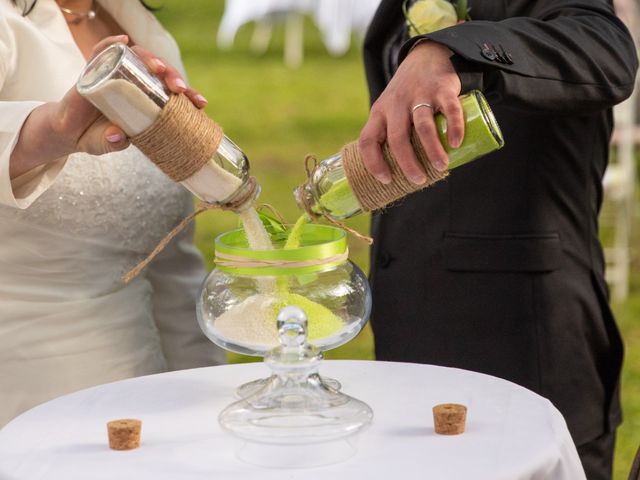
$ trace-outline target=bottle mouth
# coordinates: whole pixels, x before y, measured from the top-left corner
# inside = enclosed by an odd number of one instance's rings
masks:
[[[244,182],[238,189],[227,198],[218,203],[228,209],[238,213],[242,212],[253,206],[261,191],[261,187],[257,182],[254,177],[249,177],[248,181]]]
[[[483,94],[476,89],[473,93],[478,103],[480,111],[484,121],[497,144],[498,144],[498,148],[502,148],[505,144],[503,135],[491,108]]]
[[[84,95],[93,91],[112,76],[121,64],[127,47],[122,43],[119,42],[111,45],[101,52],[87,64],[81,73],[76,85],[78,92]]]
[[[295,201],[297,205],[299,210],[306,211],[305,204],[302,199],[302,195],[303,195],[302,191],[304,187],[304,185],[300,185],[296,187],[295,187],[292,192],[293,193],[294,201]]]
[[[109,46],[99,53],[85,66],[76,83],[76,89],[82,96],[87,96],[97,91],[110,80],[123,79],[133,84],[147,95],[158,107],[163,108],[169,100],[170,92],[162,81],[150,71],[141,59],[129,48],[120,41]]]
[[[308,219],[312,220],[319,217],[320,213],[316,211],[313,207],[313,196],[310,190],[310,187],[308,183],[305,183],[298,186],[293,189],[293,196],[296,203],[300,211],[304,212]]]

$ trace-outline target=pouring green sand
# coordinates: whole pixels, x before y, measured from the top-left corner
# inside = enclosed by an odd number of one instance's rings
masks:
[[[290,292],[287,285],[289,276],[278,278],[278,301],[274,306],[277,314],[284,307],[290,305],[298,306],[306,313],[308,320],[308,326],[309,330],[308,335],[310,340],[319,339],[336,334],[344,327],[344,322],[328,308],[301,295]],[[290,231],[284,246],[284,250],[288,250],[299,248],[301,244],[303,231],[309,221],[307,215],[302,215],[298,219]],[[309,280],[309,273],[303,277],[306,284]],[[310,275],[317,276],[315,273]]]
[[[303,231],[305,226],[309,223],[309,218],[305,215],[301,215],[297,220],[291,229],[288,235],[284,246],[284,250],[288,250],[300,247]]]

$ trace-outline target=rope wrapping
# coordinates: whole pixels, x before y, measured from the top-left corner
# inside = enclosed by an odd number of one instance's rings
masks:
[[[207,116],[204,111],[199,109],[183,94],[171,95],[169,100],[152,126],[143,132],[131,138],[131,142],[159,167],[166,175],[176,182],[181,182],[189,178],[199,171],[210,160],[217,150],[223,138],[223,131],[221,126]]]
[[[363,211],[367,212],[383,208],[393,202],[409,194],[423,189],[444,178],[448,175],[448,171],[442,172],[435,169],[428,160],[427,156],[416,133],[412,130],[411,142],[417,158],[425,170],[427,181],[421,185],[417,185],[409,181],[403,174],[386,142],[382,146],[383,155],[392,172],[392,182],[386,185],[375,179],[365,167],[361,157],[357,141],[345,145],[341,151],[343,167],[348,181]]]

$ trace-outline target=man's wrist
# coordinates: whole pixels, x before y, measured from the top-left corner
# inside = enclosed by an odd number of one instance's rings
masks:
[[[400,62],[410,54],[423,45],[437,45],[449,52],[449,59],[460,81],[461,87],[460,93],[463,94],[475,89],[482,90],[484,86],[484,73],[477,63],[469,61],[454,51],[445,44],[430,38],[429,34],[422,36],[417,36],[410,39],[402,46],[400,54]]]
[[[405,58],[409,56],[413,52],[420,51],[420,50],[433,52],[434,51],[438,51],[443,53],[449,57],[455,54],[446,45],[433,41],[428,38],[421,38],[420,40],[413,44],[407,53]]]

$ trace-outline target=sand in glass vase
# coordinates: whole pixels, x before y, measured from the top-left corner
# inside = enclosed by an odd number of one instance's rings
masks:
[[[288,276],[277,276],[276,278],[268,277],[257,277],[255,281],[259,284],[258,292],[254,295],[250,296],[224,313],[217,319],[215,327],[221,336],[245,344],[274,346],[278,344],[278,335],[274,325],[274,319],[278,311],[289,305],[295,305],[304,310],[311,319],[308,334],[310,340],[326,339],[336,333],[344,331],[345,323],[341,318],[325,306],[291,290]],[[282,251],[293,250],[300,247],[303,233],[309,219],[303,214],[290,230]],[[297,281],[312,282],[316,280],[317,276],[313,274],[303,276],[297,276]],[[249,236],[246,227],[245,223],[245,233]],[[255,247],[250,243],[251,249]]]

